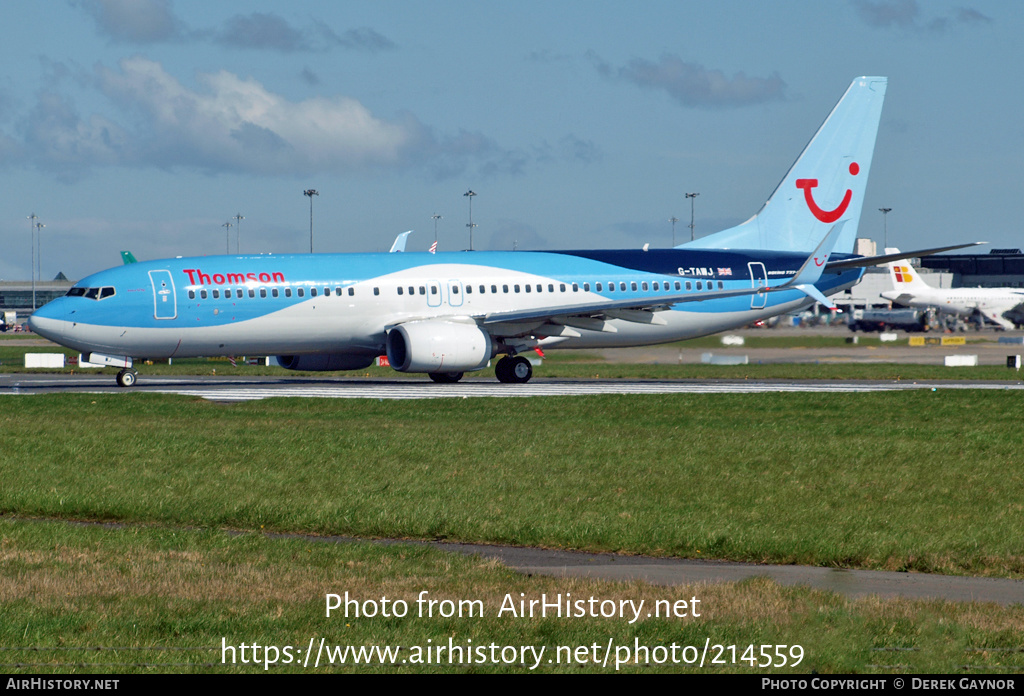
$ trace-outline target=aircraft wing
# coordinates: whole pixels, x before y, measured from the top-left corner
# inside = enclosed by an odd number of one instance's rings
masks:
[[[974,242],[965,244],[903,252],[869,257],[859,257],[831,262],[826,265],[825,270],[830,271],[873,266],[893,261],[935,254],[968,247],[986,244],[989,242]]]

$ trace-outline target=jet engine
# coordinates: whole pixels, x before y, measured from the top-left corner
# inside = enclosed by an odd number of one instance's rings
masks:
[[[276,356],[277,363],[285,369],[300,371],[336,371],[362,369],[371,365],[374,361],[374,356],[342,354],[314,354],[310,355],[290,355]]]
[[[387,333],[387,356],[392,367],[397,371],[422,373],[459,372],[478,370],[485,367],[492,356],[492,343],[490,334],[476,325],[438,320],[427,320],[400,324]]]

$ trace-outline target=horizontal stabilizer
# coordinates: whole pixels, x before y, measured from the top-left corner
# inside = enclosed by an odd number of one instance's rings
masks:
[[[989,242],[974,242],[963,244],[904,252],[868,257],[859,257],[831,262],[826,265],[825,270],[833,271],[873,266],[904,259],[930,255],[968,247],[987,244]]]

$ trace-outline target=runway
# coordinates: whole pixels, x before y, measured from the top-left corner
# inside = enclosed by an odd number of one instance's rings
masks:
[[[1024,390],[1024,383],[981,381],[934,381],[804,380],[581,380],[536,378],[525,385],[503,384],[490,379],[468,380],[455,384],[438,384],[420,379],[375,380],[352,378],[307,378],[184,376],[142,378],[133,388],[117,388],[112,377],[101,375],[48,375],[0,374],[0,395],[32,395],[56,393],[112,393],[125,394],[145,392],[185,395],[219,402],[238,402],[274,398],[336,398],[389,400],[467,398],[514,398],[611,394],[625,395],[699,393],[822,392],[845,393],[916,390],[976,389],[991,390]]]

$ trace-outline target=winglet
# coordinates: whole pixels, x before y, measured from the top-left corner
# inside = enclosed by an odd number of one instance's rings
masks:
[[[390,250],[391,253],[398,252],[404,252],[406,248],[407,237],[412,233],[412,229],[398,235]]]
[[[798,289],[814,300],[833,310],[837,308],[818,289],[814,284],[819,280],[834,249],[837,241],[840,237],[846,220],[839,220],[831,229],[812,254],[808,257],[794,276],[780,287]]]
[[[786,283],[783,287],[798,287],[802,285],[812,285],[819,280],[840,236],[846,220],[839,220],[830,230],[814,251],[805,261],[795,275]]]

